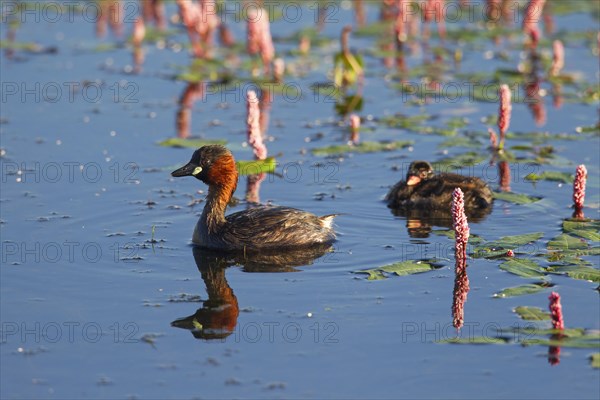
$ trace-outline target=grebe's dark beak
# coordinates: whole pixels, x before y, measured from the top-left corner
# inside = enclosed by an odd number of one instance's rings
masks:
[[[192,176],[196,176],[198,174],[202,171],[202,168],[192,163],[188,163],[188,164],[172,172],[171,175],[174,177]]]

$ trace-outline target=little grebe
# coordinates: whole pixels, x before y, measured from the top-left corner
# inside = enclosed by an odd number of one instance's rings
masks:
[[[332,227],[334,215],[318,216],[301,210],[285,207],[260,207],[249,209],[225,216],[225,210],[237,186],[238,174],[234,158],[229,149],[219,145],[207,145],[196,150],[188,164],[172,172],[172,177],[193,176],[207,184],[209,189],[204,210],[196,225],[192,240],[194,244],[207,248],[230,251],[296,248],[335,242],[335,233]]]
[[[450,213],[452,198],[452,193],[455,188],[461,188],[464,194],[465,210],[468,217],[470,213],[477,215],[482,211],[486,210],[492,205],[493,197],[492,191],[485,182],[478,178],[465,176],[453,173],[442,173],[435,176],[431,163],[424,161],[415,161],[410,164],[405,181],[401,181],[394,185],[385,198],[390,208],[409,210],[419,210],[427,212],[441,211]]]

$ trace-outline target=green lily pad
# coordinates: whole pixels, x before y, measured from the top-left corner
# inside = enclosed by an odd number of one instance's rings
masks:
[[[275,171],[277,163],[274,157],[270,157],[264,160],[251,160],[247,161],[243,160],[236,162],[236,166],[240,175],[242,176],[249,175],[264,173],[271,173]]]
[[[500,269],[504,270],[508,272],[522,277],[529,278],[545,278],[545,269],[541,267],[538,263],[532,260],[528,259],[520,259],[514,258],[505,262],[500,265]]]
[[[514,311],[518,314],[521,319],[526,320],[536,320],[534,321],[551,320],[550,313],[544,311],[537,307],[519,306]]]
[[[431,233],[437,235],[441,236],[445,236],[450,239],[454,240],[455,238],[455,234],[454,230],[450,229],[435,229],[437,230],[432,230]],[[470,234],[468,240],[469,244],[476,244],[483,243],[484,239],[479,236],[474,234]]]
[[[590,359],[592,368],[600,368],[600,351],[599,353],[595,353],[590,356]]]
[[[492,192],[495,199],[501,200],[518,204],[528,204],[536,202],[541,200],[541,197],[531,196],[524,194],[519,194],[511,192]]]
[[[571,173],[551,171],[545,171],[540,174],[531,173],[526,176],[525,175],[525,179],[531,181],[541,181],[539,180],[553,181],[565,183],[571,183],[575,180]]]
[[[433,166],[437,169],[441,169],[445,170],[452,169],[456,170],[464,168],[470,166],[474,166],[480,164],[485,161],[486,157],[480,153],[472,152],[468,152],[466,153],[460,154],[452,157],[448,157],[435,162]]]
[[[563,330],[555,329],[539,328],[533,325],[533,323],[526,326],[518,326],[518,324],[514,325],[514,326],[497,329],[498,335],[512,336],[520,340],[533,338],[536,336],[547,336],[560,334],[562,337],[577,338],[586,335],[585,329],[581,328],[568,328]]]
[[[387,265],[386,266],[370,269],[355,271],[353,273],[362,274],[368,274],[368,280],[379,280],[387,278],[384,273],[392,273],[399,276],[408,275],[430,271],[437,268],[429,263],[418,261],[410,260]]]
[[[407,116],[400,114],[395,115],[382,117],[376,121],[387,126],[387,127],[404,129],[416,132],[422,133],[422,128],[424,123],[432,119],[432,116],[424,114],[423,115]]]
[[[482,245],[475,248],[473,256],[476,258],[486,258],[497,257],[505,254],[508,249],[513,250],[521,246],[532,243],[543,237],[543,233],[539,232],[534,233],[517,235],[503,237],[495,241],[485,243]]]
[[[356,145],[335,145],[312,149],[311,152],[315,155],[319,156],[334,155],[349,153],[369,153],[394,150],[407,147],[414,143],[410,141],[373,142],[364,141]]]
[[[600,348],[600,340],[596,339],[585,339],[585,336],[580,338],[570,339],[568,338],[560,340],[556,339],[532,339],[524,340],[520,343],[525,346],[534,345],[551,346],[558,347],[581,348],[593,348],[595,349]]]
[[[499,337],[479,336],[474,337],[456,338],[445,339],[435,342],[442,344],[475,344],[479,345],[486,344],[507,344],[509,340],[506,338]]]
[[[589,247],[588,243],[585,240],[571,236],[567,234],[563,233],[553,239],[549,241],[547,246],[548,250],[559,250],[568,251],[585,249]]]
[[[206,145],[210,145],[217,144],[224,145],[228,142],[225,140],[216,140],[194,139],[170,138],[157,143],[161,146],[166,147],[190,148],[194,148],[196,149]]]
[[[540,232],[539,232],[525,234],[515,235],[501,237],[499,240],[487,243],[486,246],[493,247],[502,247],[506,249],[514,249],[524,245],[532,243],[540,239],[544,234]]]
[[[481,148],[482,144],[479,140],[472,138],[460,136],[461,137],[456,137],[446,140],[438,145],[438,148],[445,149],[452,147],[464,147]]]
[[[513,297],[531,294],[537,293],[546,289],[553,286],[552,284],[545,282],[537,282],[539,283],[528,284],[507,288],[499,292],[494,294],[493,297],[498,298],[504,298]]]
[[[600,220],[564,220],[563,223],[563,232],[566,233],[572,234],[576,236],[582,237],[595,242],[600,242]]]
[[[600,283],[600,270],[592,267],[587,266],[573,265],[569,265],[565,266],[553,267],[548,268],[548,272],[555,274],[565,274],[573,279],[584,280],[593,282]]]

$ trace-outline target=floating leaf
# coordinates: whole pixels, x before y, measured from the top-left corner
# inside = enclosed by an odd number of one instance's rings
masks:
[[[174,138],[170,138],[157,143],[161,146],[168,147],[191,148],[199,148],[203,146],[208,145],[219,144],[224,145],[228,142],[225,140],[215,140],[193,139]]]
[[[539,201],[542,197],[531,196],[523,194],[519,194],[511,192],[492,192],[495,199],[501,200],[518,204],[528,204],[533,203]]]
[[[501,256],[505,254],[508,249],[513,250],[521,246],[535,242],[544,235],[540,231],[535,233],[508,236],[503,237],[495,241],[485,243],[482,245],[475,248],[473,255],[476,258],[488,258]]]
[[[500,265],[500,269],[504,270],[522,277],[529,278],[545,278],[545,269],[540,266],[539,264],[532,260],[528,259],[519,259],[515,258],[509,260],[505,262]]]
[[[263,173],[271,173],[275,171],[276,167],[276,161],[274,157],[270,157],[264,160],[237,161],[236,164],[238,171],[241,176],[248,175],[258,174]]]
[[[505,344],[509,341],[507,338],[497,337],[479,336],[474,337],[456,338],[445,339],[435,342],[442,344],[474,344],[478,345],[485,344]]]
[[[589,247],[587,242],[582,239],[571,236],[567,234],[563,233],[553,239],[549,242],[547,246],[548,250],[561,250],[565,251],[578,250],[585,249]]]
[[[450,229],[440,229],[436,230],[432,230],[431,233],[437,235],[441,236],[445,236],[450,239],[454,240],[455,238],[455,234],[454,230]],[[484,239],[479,236],[471,233],[468,240],[469,244],[476,244],[484,242]]]
[[[519,316],[521,318],[525,320],[534,320],[538,321],[545,320],[550,320],[550,313],[544,311],[537,307],[519,306],[514,310]]]
[[[524,179],[531,181],[538,181],[540,180],[553,181],[565,183],[571,183],[575,180],[571,173],[551,171],[545,171],[540,174],[532,173],[528,174]]]
[[[595,353],[590,356],[590,359],[592,368],[600,368],[600,351],[599,353]]]
[[[385,125],[391,128],[399,128],[413,131],[421,133],[422,132],[421,128],[424,122],[431,120],[433,118],[430,116],[425,114],[421,115],[407,116],[400,114],[395,115],[383,117],[376,121]]]
[[[502,237],[496,241],[486,243],[486,247],[501,247],[505,249],[514,249],[524,245],[532,243],[540,239],[544,234],[541,232],[537,232],[533,233],[507,236]]]
[[[448,157],[435,162],[434,164],[435,170],[440,169],[445,171],[449,169],[457,170],[462,169],[466,167],[473,166],[480,164],[485,161],[485,156],[479,153],[473,152],[468,152],[452,157]]]
[[[563,337],[575,338],[584,336],[586,333],[585,329],[581,328],[570,328],[562,330],[539,328],[532,323],[527,326],[522,327],[517,324],[513,326],[496,329],[499,335],[509,335],[514,337],[518,340],[530,339],[536,336],[555,335],[559,334]]]
[[[479,140],[467,137],[456,137],[447,140],[439,144],[437,148],[446,149],[452,147],[466,147],[481,148],[481,143]]]
[[[573,279],[584,280],[593,282],[600,283],[600,270],[592,267],[576,265],[569,265],[567,266],[552,267],[548,268],[548,272],[555,274],[565,274]]]
[[[420,261],[409,260],[392,264],[377,268],[356,271],[353,273],[362,274],[369,274],[368,280],[376,280],[385,279],[385,275],[382,273],[392,273],[400,276],[426,272],[437,268],[436,267],[428,263]]]
[[[519,296],[537,293],[544,290],[549,287],[553,286],[552,284],[545,282],[538,282],[540,283],[527,284],[509,288],[504,289],[499,292],[494,294],[493,297],[498,298],[503,298]]]
[[[595,242],[600,242],[600,220],[564,220],[563,223],[563,232],[566,233],[572,234],[576,236],[582,237]]]
[[[316,148],[311,150],[313,154],[318,156],[343,154],[348,153],[368,153],[394,150],[407,147],[414,143],[410,141],[374,142],[365,141],[356,145],[334,145],[320,148]]]
[[[600,348],[600,340],[596,339],[586,339],[584,335],[583,337],[579,338],[571,339],[568,338],[560,340],[558,339],[532,339],[524,340],[520,343],[525,346],[534,345],[550,346],[559,347],[582,348]]]

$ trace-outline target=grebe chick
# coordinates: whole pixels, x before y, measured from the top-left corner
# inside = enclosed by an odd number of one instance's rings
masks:
[[[210,186],[203,212],[195,227],[192,240],[194,244],[206,248],[230,251],[250,251],[255,250],[297,248],[332,243],[336,237],[332,225],[335,214],[319,217],[311,213],[288,207],[256,207],[225,216],[225,210],[237,186],[238,174],[235,161],[231,152],[222,145],[207,145],[196,150],[188,164],[172,172],[172,177],[193,176]]]
[[[405,181],[401,181],[394,185],[387,195],[386,200],[390,208],[410,210],[435,211],[450,211],[452,199],[452,193],[455,188],[461,188],[464,194],[465,210],[467,215],[487,209],[492,205],[493,197],[492,191],[486,183],[478,178],[465,176],[453,173],[442,173],[435,176],[431,163],[424,161],[415,161],[410,164]]]

